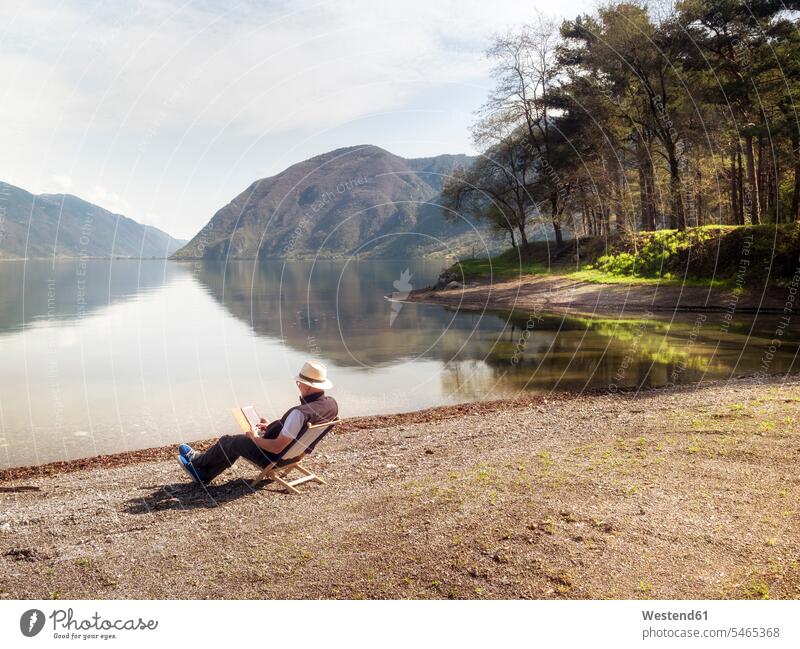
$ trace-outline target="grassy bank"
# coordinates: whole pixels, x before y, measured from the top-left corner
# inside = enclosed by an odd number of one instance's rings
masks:
[[[523,249],[512,249],[492,258],[461,260],[448,269],[451,276],[458,280],[470,281],[488,277],[509,278],[524,275],[559,274],[580,281],[614,284],[619,283],[708,286],[738,288],[756,284],[787,285],[797,270],[800,253],[800,223],[776,225],[740,226],[703,226],[682,231],[664,230],[627,235],[619,234],[609,238],[587,238],[571,242],[558,250],[552,242],[535,242]]]

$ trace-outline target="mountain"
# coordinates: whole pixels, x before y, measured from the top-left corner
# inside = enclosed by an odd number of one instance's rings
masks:
[[[218,211],[204,228],[183,248],[173,256],[177,259],[224,259],[337,257],[355,255],[366,257],[399,258],[465,252],[480,241],[473,226],[465,222],[445,223],[436,200],[441,190],[443,177],[457,166],[471,164],[471,158],[465,155],[444,155],[430,158],[404,159],[371,144],[335,150],[293,165],[275,176],[258,180]]]
[[[182,265],[220,306],[260,337],[276,341],[301,353],[307,353],[312,339],[317,353],[340,367],[372,367],[390,365],[418,356],[421,351],[426,359],[450,360],[483,359],[486,355],[484,335],[474,335],[475,320],[466,319],[453,320],[453,313],[444,309],[403,309],[399,312],[383,296],[395,290],[394,283],[411,267],[410,281],[414,288],[433,284],[442,266],[441,260],[381,260],[344,264],[339,260],[308,261],[288,264],[272,264],[251,260],[228,263],[212,260]],[[481,331],[503,329],[505,319],[482,318],[480,324]],[[464,336],[442,336],[443,332],[466,329]]]
[[[470,166],[475,158],[462,154],[444,154],[438,156],[426,158],[406,159],[408,166],[425,180],[437,193],[441,192],[442,187],[445,176],[450,173],[456,168]]]
[[[103,257],[168,257],[185,243],[152,226],[144,225],[124,216],[113,213],[70,194],[44,194],[36,195],[4,182],[0,182],[0,258]]]

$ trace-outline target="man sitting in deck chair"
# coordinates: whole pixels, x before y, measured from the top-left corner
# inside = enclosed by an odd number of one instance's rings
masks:
[[[332,388],[333,384],[327,378],[325,365],[316,361],[307,361],[295,378],[300,394],[300,404],[289,409],[277,422],[258,424],[259,434],[251,430],[244,434],[222,436],[213,446],[203,453],[194,450],[187,444],[182,444],[179,449],[179,462],[197,484],[206,484],[232,465],[238,458],[243,457],[263,468],[280,460],[280,454],[294,441],[302,436],[310,426],[334,420],[338,413],[338,405],[332,397],[325,395],[324,390]]]

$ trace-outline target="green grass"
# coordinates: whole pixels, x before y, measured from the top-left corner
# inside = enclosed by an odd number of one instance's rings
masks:
[[[675,277],[669,272],[659,277],[645,277],[634,275],[617,274],[596,269],[587,265],[580,269],[557,273],[575,280],[589,283],[612,284],[656,285],[667,286],[691,286],[721,288],[734,287],[734,282],[729,279],[706,279]]]
[[[508,278],[530,275],[555,275],[590,283],[712,287],[732,289],[740,293],[755,281],[762,283],[770,266],[769,284],[786,285],[796,271],[800,249],[800,223],[775,225],[743,226],[704,226],[683,230],[664,230],[638,233],[634,236],[617,235],[608,239],[597,238],[581,241],[581,264],[572,261],[574,249],[553,263],[554,244],[550,242],[533,242],[525,249],[511,249],[491,259],[468,259],[457,262],[449,270],[466,281],[487,277]]]
[[[524,276],[563,276],[578,281],[603,284],[620,284],[678,286],[725,287],[733,284],[731,280],[715,279],[705,279],[674,277],[670,274],[659,277],[644,277],[636,275],[628,275],[600,270],[587,263],[579,268],[562,264],[550,265],[536,261],[523,261],[510,250],[492,259],[487,258],[461,260],[450,268],[458,276],[463,276],[464,282],[489,277],[497,279],[507,279]]]
[[[764,580],[752,579],[745,587],[743,591],[743,595],[745,599],[755,599],[766,600],[770,599],[769,586]]]
[[[497,277],[513,277],[521,275],[537,275],[549,273],[548,265],[538,262],[531,262],[521,261],[512,249],[494,258],[468,259],[456,263],[452,268],[457,275],[462,274],[465,280],[488,276]]]

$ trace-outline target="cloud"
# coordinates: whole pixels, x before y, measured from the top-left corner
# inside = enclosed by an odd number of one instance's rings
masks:
[[[141,223],[153,226],[160,229],[164,230],[168,228],[170,224],[168,220],[164,219],[161,215],[153,212],[146,212],[143,218],[139,219]]]
[[[64,174],[56,174],[51,174],[51,179],[55,184],[59,190],[65,192],[69,190],[72,186],[73,182],[71,176]]]
[[[563,0],[554,8],[545,0],[407,0],[401,2],[285,0],[177,0],[101,0],[97,2],[32,0],[18,4],[0,0],[0,64],[4,73],[0,96],[0,178],[35,192],[51,192],[54,185],[115,211],[186,237],[196,232],[215,210],[257,178],[277,172],[289,164],[336,147],[371,142],[410,156],[469,150],[468,124],[489,83],[488,66],[483,54],[491,35],[529,20],[536,6],[574,15],[586,0]]]
[[[119,3],[87,14],[85,4],[33,2],[5,27],[15,37],[0,44],[4,67],[18,72],[0,107],[0,119],[30,128],[48,118],[76,129],[136,131],[145,139],[170,126],[207,125],[246,134],[324,127],[402,104],[416,93],[443,83],[461,82],[485,75],[485,65],[477,54],[491,32],[520,17],[519,2],[438,2],[374,3],[358,0],[325,3],[245,4],[168,4],[151,0],[139,3]]]
[[[99,186],[95,186],[85,198],[87,200],[113,213],[127,216],[131,216],[132,210],[131,205],[118,194],[103,187]]]

